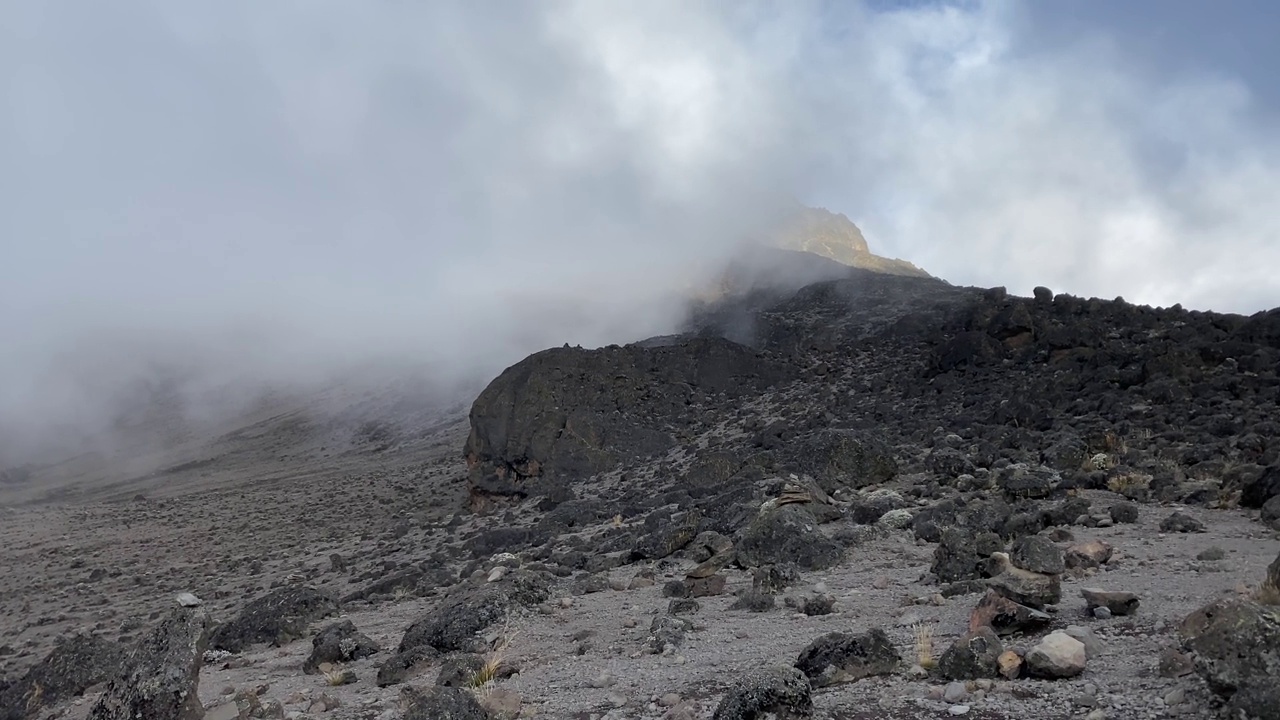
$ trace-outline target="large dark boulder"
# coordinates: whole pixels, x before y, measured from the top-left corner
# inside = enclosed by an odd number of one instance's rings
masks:
[[[1004,551],[1004,544],[1000,537],[993,532],[976,532],[968,528],[956,527],[948,527],[942,533],[940,543],[935,549],[931,570],[939,581],[947,583],[965,580],[975,580],[984,576],[987,562],[992,553]]]
[[[127,652],[120,644],[99,637],[88,635],[75,635],[63,641],[19,679],[8,686],[0,695],[0,720],[21,720],[56,702],[80,695],[89,687],[112,679],[120,672]]]
[[[343,619],[324,628],[312,640],[313,648],[312,653],[304,663],[303,670],[305,674],[314,674],[319,672],[320,665],[327,663],[332,664],[345,663],[372,656],[381,650],[376,642],[357,630],[352,621]]]
[[[478,649],[476,635],[505,617],[512,608],[518,606],[533,606],[549,598],[550,586],[540,574],[523,570],[514,570],[497,582],[463,586],[448,597],[436,608],[419,619],[406,630],[396,652],[403,653],[420,646],[428,646],[440,652],[471,651]]]
[[[493,715],[482,706],[470,690],[456,687],[434,686],[421,689],[411,688],[402,693],[402,701],[406,706],[402,720],[492,720]]]
[[[890,674],[901,665],[901,657],[888,636],[882,629],[875,628],[858,635],[835,632],[819,637],[802,651],[795,664],[810,680],[814,687],[822,687],[845,682],[853,682],[870,676]]]
[[[833,493],[842,488],[856,489],[893,480],[897,473],[897,463],[891,450],[884,441],[867,432],[843,429],[827,429],[817,431],[790,444],[782,452],[791,459],[783,462],[801,473],[812,476],[824,492]]]
[[[1213,692],[1226,699],[1233,716],[1239,714],[1258,720],[1280,720],[1280,683],[1275,682],[1280,675],[1280,609],[1260,605],[1243,599],[1229,598],[1216,601],[1194,612],[1184,620],[1179,630],[1184,647],[1192,653],[1196,670],[1206,681]]]
[[[1280,466],[1267,467],[1260,477],[1246,485],[1242,490],[1240,501],[1240,505],[1247,508],[1260,508],[1273,498],[1280,496]]]
[[[1003,651],[1003,646],[997,635],[990,626],[982,626],[965,634],[956,640],[943,654],[939,660],[937,668],[940,675],[947,680],[965,680],[997,677],[999,672],[998,660]]]
[[[753,672],[739,680],[731,687],[714,712],[712,720],[757,720],[771,713],[779,717],[804,717],[812,714],[813,709],[811,684],[804,673],[794,667],[775,667]]]
[[[688,338],[663,347],[615,346],[592,350],[564,347],[538,352],[504,371],[477,398],[470,413],[471,429],[464,451],[470,470],[468,483],[474,499],[546,494],[559,485],[576,483],[618,466],[621,461],[651,458],[675,446],[674,429],[695,422],[686,412],[690,403],[719,394],[732,398],[754,393],[794,376],[793,369],[743,345],[719,338]]]
[[[310,586],[293,586],[274,591],[249,603],[236,618],[216,628],[209,640],[209,648],[231,652],[240,652],[252,644],[265,643],[280,646],[306,637],[311,623],[338,613],[339,607],[334,598],[328,594]]]
[[[738,564],[748,568],[793,563],[803,570],[817,570],[831,567],[839,562],[843,554],[843,547],[836,541],[819,532],[817,518],[801,505],[789,504],[767,510],[756,517],[744,531],[736,544]]]
[[[125,672],[112,680],[89,713],[88,720],[119,720],[127,718],[145,718],[149,720],[200,720],[204,714],[198,691],[199,676],[207,643],[210,621],[206,612],[197,608],[178,607],[132,650],[125,664]]]

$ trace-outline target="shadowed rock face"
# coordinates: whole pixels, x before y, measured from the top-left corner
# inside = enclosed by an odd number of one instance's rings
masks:
[[[635,345],[589,350],[565,347],[543,351],[506,370],[479,395],[471,411],[472,429],[465,447],[473,496],[525,497],[576,484],[627,462],[652,458],[674,447],[679,433],[697,422],[691,408],[711,397],[732,399],[779,384],[795,374],[790,368],[744,346],[722,339],[688,339],[676,345],[649,347]]]
[[[1231,598],[1214,602],[1189,615],[1183,622],[1179,630],[1184,646],[1193,653],[1196,669],[1214,692],[1226,699],[1233,712],[1242,712],[1251,717],[1267,720],[1280,717],[1280,687],[1275,680],[1280,674],[1280,614],[1275,607],[1268,607],[1244,600]]]
[[[204,715],[198,692],[199,674],[207,644],[209,621],[208,613],[190,608],[178,608],[132,650],[128,659],[125,673],[114,679],[89,713],[90,720],[117,720],[123,718],[146,718],[150,720],[199,720]]]
[[[125,649],[118,644],[96,636],[77,635],[67,639],[17,681],[0,691],[0,720],[19,720],[36,714],[41,709],[62,700],[79,695],[87,688],[110,679],[118,673],[125,658]]]

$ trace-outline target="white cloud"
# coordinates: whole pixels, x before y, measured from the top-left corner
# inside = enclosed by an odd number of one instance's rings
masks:
[[[1280,220],[1268,205],[1280,189],[1280,137],[1259,118],[1247,87],[1220,74],[1157,79],[1129,60],[1122,39],[1101,34],[1041,47],[1021,4],[970,3],[874,12],[852,2],[602,2],[374,4],[238,1],[205,6],[140,0],[80,6],[32,1],[0,9],[0,91],[12,100],[0,114],[0,334],[15,341],[0,360],[0,424],[10,427],[68,411],[94,414],[90,398],[144,353],[206,359],[229,376],[286,381],[377,358],[422,360],[439,373],[490,373],[545,345],[623,341],[668,329],[679,308],[664,297],[668,287],[714,262],[793,193],[849,214],[862,224],[876,251],[909,259],[952,282],[1007,286],[1025,294],[1037,283],[1078,294],[1247,312],[1280,303]],[[82,392],[76,372],[95,379]]]

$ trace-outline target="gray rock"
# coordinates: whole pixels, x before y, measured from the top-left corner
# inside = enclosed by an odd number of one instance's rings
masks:
[[[1053,632],[1048,635],[1029,651],[1025,658],[1030,674],[1039,678],[1054,679],[1075,677],[1084,671],[1087,660],[1085,645],[1079,641],[1062,632]]]
[[[738,562],[745,567],[755,567],[791,562],[803,570],[816,570],[832,567],[841,559],[844,549],[839,543],[819,532],[817,519],[799,504],[788,504],[764,512],[746,528],[738,545]]]
[[[1058,603],[1061,599],[1061,581],[1059,575],[1047,575],[1024,570],[1010,565],[997,575],[987,580],[988,586],[1003,596],[1016,602],[1040,610],[1047,605]]]
[[[1093,658],[1099,655],[1103,650],[1102,642],[1092,630],[1078,625],[1072,625],[1065,628],[1062,632],[1084,644],[1087,658]]]
[[[313,587],[299,586],[279,589],[251,602],[232,620],[216,628],[208,641],[211,649],[239,652],[256,643],[268,643],[279,646],[305,637],[312,622],[338,613],[338,605],[332,596]]]
[[[398,648],[400,653],[424,644],[442,652],[467,651],[478,649],[479,644],[475,635],[504,618],[510,609],[517,606],[532,606],[545,601],[550,595],[549,583],[540,575],[529,570],[513,570],[498,582],[460,587],[438,607],[415,622],[407,629]]]
[[[402,720],[493,720],[493,715],[479,703],[475,696],[469,690],[453,687],[434,686],[423,689],[407,688],[401,693],[401,701],[406,707]]]
[[[1003,541],[993,532],[975,532],[966,528],[949,527],[942,531],[939,545],[935,549],[931,570],[941,582],[949,583],[964,580],[977,579],[982,577],[984,564],[992,553],[1003,550]]]
[[[422,645],[395,654],[380,665],[376,680],[377,687],[385,687],[401,683],[418,675],[427,670],[439,655],[438,651],[427,645]]]
[[[1123,616],[1135,613],[1141,601],[1136,594],[1126,591],[1111,591],[1095,588],[1082,588],[1081,594],[1085,601],[1087,609],[1092,612],[1095,608],[1104,607],[1114,616]]]
[[[752,612],[764,612],[773,609],[776,605],[775,596],[757,591],[753,589],[743,590],[739,595],[737,599],[729,608],[731,610],[744,610]]]
[[[1280,609],[1264,606],[1238,598],[1227,598],[1212,603],[1190,614],[1180,625],[1179,634],[1185,648],[1192,654],[1196,670],[1206,681],[1213,692],[1225,699],[1232,713],[1268,720],[1280,719],[1280,686],[1274,679],[1280,676]]]
[[[778,563],[752,568],[752,585],[753,589],[763,593],[772,594],[778,594],[787,588],[800,582],[801,578],[799,571],[793,562]]]
[[[803,672],[793,667],[775,667],[751,673],[733,685],[717,707],[713,715],[713,720],[756,720],[766,713],[773,713],[782,717],[808,717],[813,711],[810,681]]]
[[[793,464],[802,472],[812,476],[824,492],[833,493],[842,488],[860,488],[889,481],[896,476],[898,468],[892,450],[886,443],[866,432],[844,429],[821,429],[787,447],[786,452],[794,457]]]
[[[132,650],[125,664],[125,672],[111,681],[88,715],[89,720],[127,720],[133,718],[145,718],[149,720],[200,720],[204,714],[198,691],[199,674],[207,644],[210,621],[207,613],[186,607],[178,607]]]
[[[466,688],[473,685],[476,677],[480,674],[485,664],[485,658],[478,654],[470,653],[455,653],[444,658],[440,665],[440,669],[436,679],[436,686]]]
[[[1041,535],[1032,535],[1017,539],[1013,544],[1010,551],[1010,559],[1014,566],[1026,570],[1043,574],[1054,575],[1064,573],[1066,568],[1063,551],[1056,544]]]
[[[314,674],[319,672],[319,666],[323,663],[337,664],[362,659],[380,651],[378,644],[357,630],[351,620],[344,620],[327,626],[312,639],[313,651],[303,665],[304,674]]]
[[[29,709],[34,716],[36,711],[62,700],[79,695],[88,687],[113,679],[119,674],[126,656],[126,650],[119,644],[97,636],[77,634],[61,642],[44,658],[13,683],[0,689],[0,720],[23,720]]]
[[[1163,532],[1186,533],[1198,533],[1205,532],[1206,529],[1204,524],[1198,520],[1182,512],[1174,512],[1160,523],[1160,530]]]
[[[1138,507],[1135,503],[1126,500],[1117,502],[1111,506],[1109,513],[1112,520],[1117,524],[1137,522],[1139,515]]]
[[[656,653],[660,653],[668,647],[677,647],[683,644],[686,633],[692,631],[693,623],[686,620],[668,615],[661,615],[654,618],[650,627],[650,633],[648,642],[650,649]]]

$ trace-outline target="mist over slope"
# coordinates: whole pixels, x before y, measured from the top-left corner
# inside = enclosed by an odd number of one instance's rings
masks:
[[[885,258],[903,257],[954,283],[1007,286],[1026,295],[1039,283],[1077,294],[1247,313],[1277,304],[1280,233],[1268,204],[1280,182],[1280,139],[1244,85],[1228,76],[1151,76],[1120,45],[1092,35],[1041,45],[1026,9],[1006,4],[645,3],[616,6],[567,0],[498,11],[464,1],[376,8],[292,7],[235,1],[204,9],[128,0],[107,7],[12,2],[0,10],[0,86],[10,100],[0,130],[0,459],[99,438],[160,395],[188,421],[210,427],[257,404],[264,393],[302,394],[357,378],[376,388],[404,375],[463,395],[530,351],[566,343],[594,346],[666,333],[682,319],[685,294],[702,292],[743,242],[782,222],[796,199],[851,217]],[[836,259],[907,270],[856,252]],[[796,249],[834,252],[819,233]]]
[[[631,342],[680,330],[702,302],[758,289],[789,290],[843,275],[850,266],[904,268],[907,274],[923,274],[911,265],[875,256],[849,219],[822,210],[794,206],[787,215],[742,240],[724,261],[683,268],[650,267],[645,292],[628,292],[629,282],[587,277],[558,290],[529,291],[506,310],[507,324],[479,327],[479,338],[440,338],[441,348],[423,342],[417,353],[386,354],[386,347],[353,347],[345,359],[328,356],[313,364],[295,338],[256,334],[170,337],[144,334],[103,337],[86,356],[69,355],[45,370],[52,394],[43,395],[36,415],[0,414],[0,464],[7,486],[42,486],[22,497],[69,497],[70,487],[126,495],[130,487],[144,487],[160,473],[180,485],[228,469],[207,461],[213,455],[274,453],[301,464],[335,460],[345,452],[395,448],[410,462],[415,439],[446,417],[461,417],[465,407],[496,374],[533,352],[562,344],[596,346]],[[471,359],[465,368],[449,360],[464,355]],[[817,254],[786,250],[792,247],[813,247]],[[244,437],[264,438],[257,445]]]

